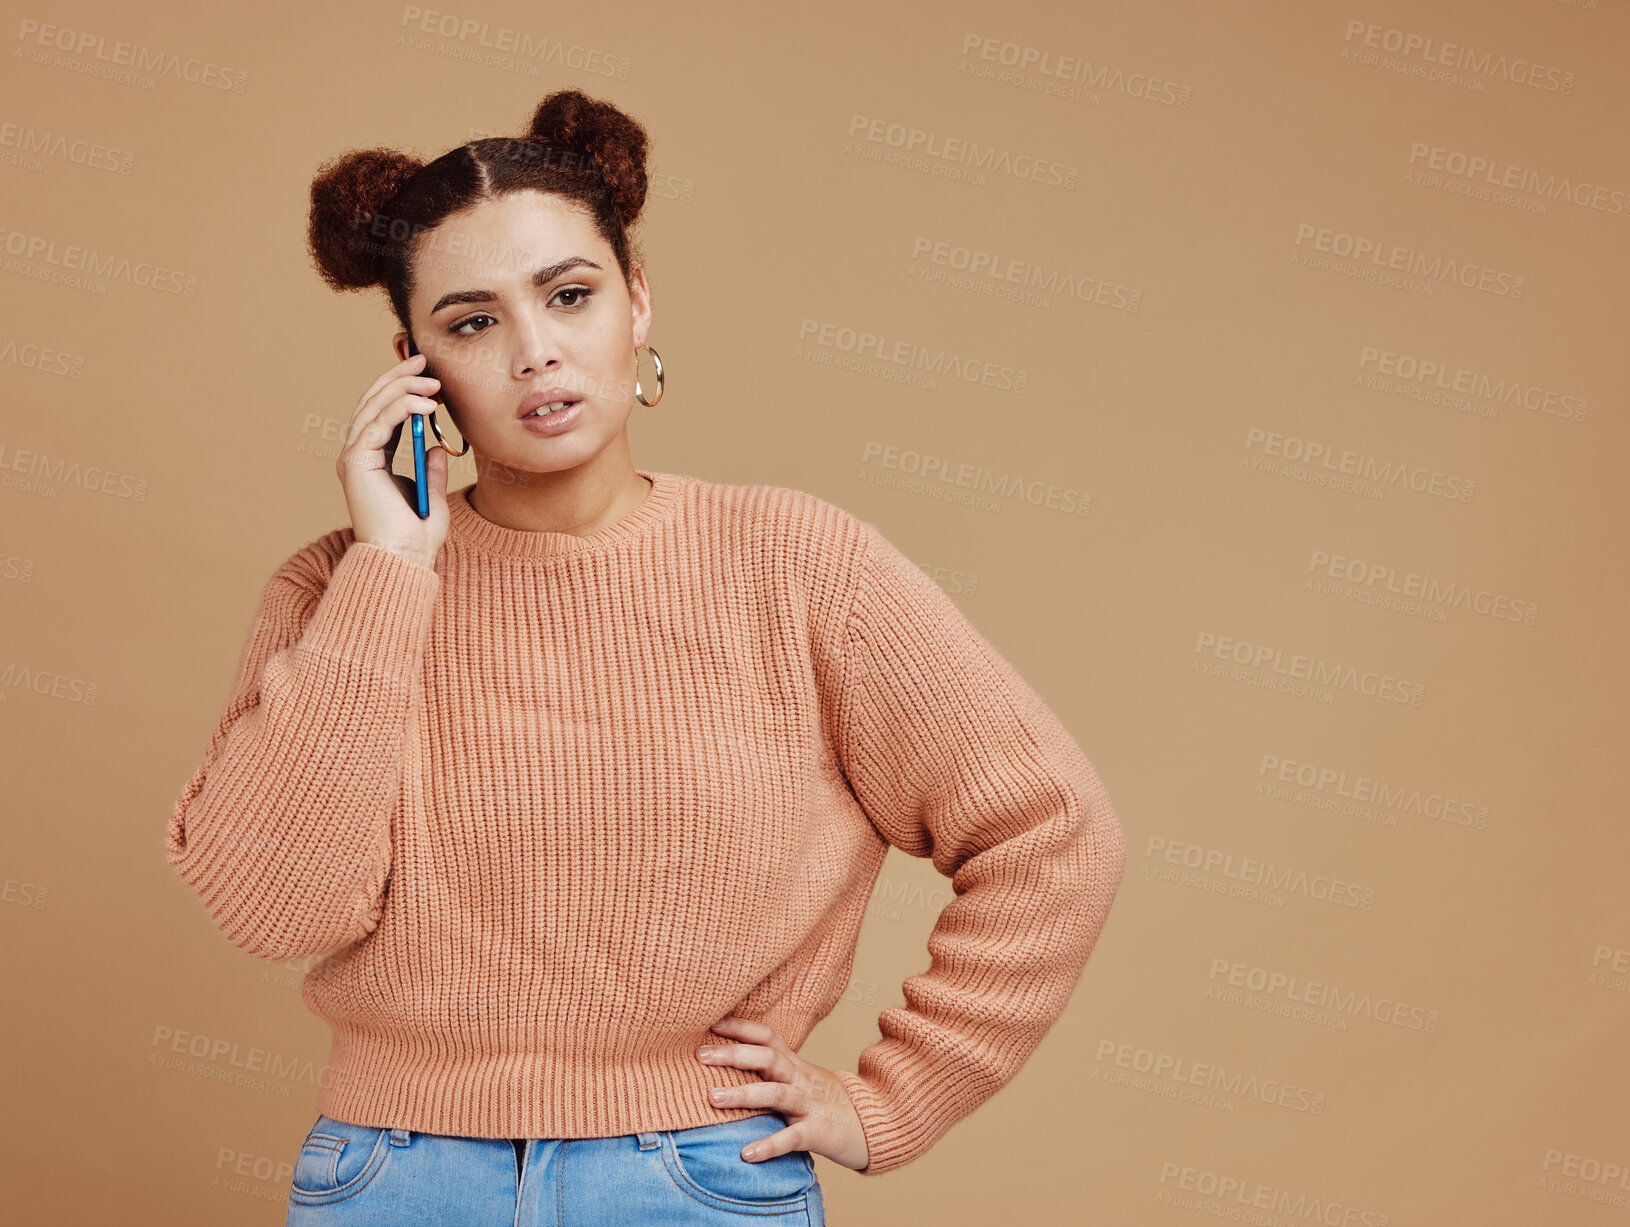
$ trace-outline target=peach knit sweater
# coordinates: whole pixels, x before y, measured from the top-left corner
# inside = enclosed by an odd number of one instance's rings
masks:
[[[1101,779],[1054,715],[939,588],[868,523],[806,492],[639,470],[655,484],[637,510],[592,536],[513,530],[484,519],[454,490],[449,535],[432,571],[338,529],[299,549],[268,581],[224,712],[168,823],[167,859],[233,945],[265,961],[327,955],[305,975],[301,996],[334,1034],[317,1109],[354,1124],[483,1137],[590,1137],[696,1126],[751,1114],[707,1103],[708,1086],[760,1083],[756,1071],[703,1065],[693,1054],[729,1012],[770,1022],[796,1050],[845,991],[864,912],[889,846],[929,859],[953,884],[928,943],[932,965],[903,983],[905,1006],[881,1011],[878,1039],[839,1075],[864,1127],[872,1175],[909,1163],[1012,1078],[1067,1005],[1116,894],[1124,863],[1124,836]]]

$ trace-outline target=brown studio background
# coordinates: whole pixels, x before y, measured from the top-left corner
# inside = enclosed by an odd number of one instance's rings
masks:
[[[1625,1223],[1630,955],[1619,767],[1625,738],[1624,428],[1630,8],[1619,1],[1401,4],[764,5],[454,8],[446,35],[424,6],[290,3],[251,11],[183,4],[13,6],[0,123],[4,266],[0,718],[8,778],[0,923],[7,993],[4,1164],[11,1222],[279,1223],[329,1037],[299,1000],[300,966],[264,966],[231,950],[163,861],[163,823],[218,714],[264,578],[300,544],[348,520],[331,461],[356,396],[392,358],[384,297],[331,294],[303,254],[306,192],[317,162],[347,147],[397,143],[429,158],[475,135],[515,131],[548,90],[573,85],[631,110],[653,134],[653,189],[643,233],[668,393],[631,427],[639,466],[811,490],[873,521],[938,580],[1060,713],[1104,778],[1128,833],[1127,877],[1069,1011],[1017,1078],[907,1170],[871,1181],[818,1161],[833,1223]],[[948,885],[926,862],[890,853],[844,1000],[802,1050],[819,1064],[850,1067],[913,971]],[[506,27],[571,60],[487,55]],[[118,76],[121,41],[183,68]],[[1003,165],[960,162],[950,140],[994,150]],[[896,146],[915,127],[933,140],[904,163]]]

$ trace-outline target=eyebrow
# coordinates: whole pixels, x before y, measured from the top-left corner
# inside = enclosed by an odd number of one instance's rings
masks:
[[[581,266],[601,271],[601,266],[583,256],[571,256],[536,270],[532,277],[532,285],[540,288],[569,270]],[[437,300],[429,313],[432,317],[447,306],[494,301],[498,295],[486,290],[468,290],[448,293]]]

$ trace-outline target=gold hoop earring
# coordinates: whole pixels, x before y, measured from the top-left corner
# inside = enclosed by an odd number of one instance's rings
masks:
[[[636,346],[634,352],[636,360],[636,375],[638,370],[638,357],[640,349],[645,349],[650,352],[655,366],[658,389],[655,399],[647,400],[637,377],[635,395],[639,402],[647,407],[656,405],[663,397],[665,386],[665,382],[662,364],[659,356],[655,350],[649,345]]]
[[[464,446],[462,451],[454,451],[448,446],[437,422],[435,411],[431,411],[427,418],[438,444],[444,448],[450,457],[461,457],[470,451],[470,445],[467,438],[463,440]]]

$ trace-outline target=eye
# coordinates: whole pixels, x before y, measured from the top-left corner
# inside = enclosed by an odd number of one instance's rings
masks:
[[[477,334],[463,331],[465,325],[484,319],[489,321],[493,319],[490,315],[482,314],[461,321],[449,328],[449,332],[458,335],[469,336]],[[487,329],[483,328],[476,331],[484,331]]]
[[[573,310],[581,308],[594,293],[591,288],[580,286],[573,286],[560,289],[554,297],[558,298],[562,295],[573,295],[578,296],[574,302],[564,305]]]

